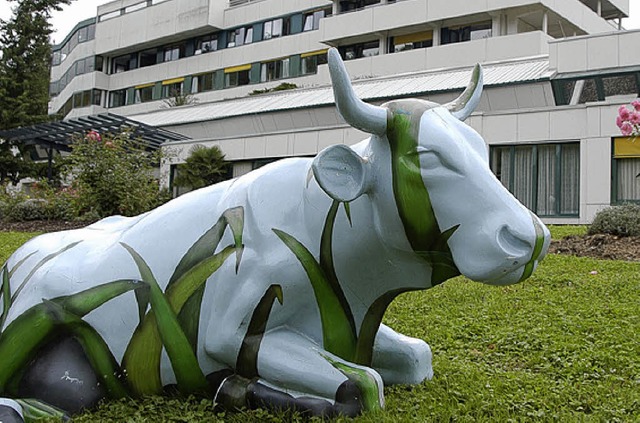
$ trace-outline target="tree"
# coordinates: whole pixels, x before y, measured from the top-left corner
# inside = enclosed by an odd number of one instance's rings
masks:
[[[192,150],[189,156],[183,164],[178,165],[178,170],[176,178],[174,180],[174,184],[181,187],[196,189],[217,183],[227,179],[227,175],[229,163],[225,161],[225,156],[217,146],[213,146],[208,148],[201,145],[197,145]]]
[[[14,15],[7,21],[0,20],[0,129],[4,130],[21,126],[28,126],[49,120],[48,111],[50,63],[51,52],[50,39],[52,28],[49,22],[51,12],[61,10],[62,5],[69,4],[71,0],[7,0],[15,5],[12,10]],[[0,142],[0,182],[9,179],[15,181],[32,173],[33,167],[28,159],[28,149],[7,141]]]

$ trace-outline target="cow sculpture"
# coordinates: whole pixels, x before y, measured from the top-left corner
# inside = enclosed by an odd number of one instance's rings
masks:
[[[92,406],[102,398],[155,394],[171,389],[184,393],[202,393],[227,406],[291,408],[316,415],[355,414],[384,407],[383,384],[416,384],[432,377],[431,350],[424,341],[407,337],[380,323],[387,306],[402,292],[429,288],[457,275],[493,285],[511,284],[527,279],[547,251],[550,236],[545,226],[503,187],[489,170],[487,148],[479,134],[462,122],[478,106],[482,85],[481,67],[476,66],[470,85],[458,99],[444,106],[416,99],[392,101],[377,107],[357,99],[336,49],[329,50],[329,63],[336,104],[345,121],[372,136],[353,147],[333,145],[314,157],[285,159],[238,178],[184,195],[152,211],[136,217],[111,217],[82,229],[38,236],[21,247],[1,269],[3,302],[0,326],[0,394],[10,398],[33,398],[37,400],[3,400],[5,415],[46,409],[50,404],[71,414]]]

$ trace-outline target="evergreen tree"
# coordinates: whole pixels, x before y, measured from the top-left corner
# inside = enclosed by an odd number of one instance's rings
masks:
[[[49,20],[53,11],[61,10],[62,5],[69,4],[71,0],[7,0],[13,4],[13,16],[7,21],[0,20],[0,129],[4,130],[22,126],[28,126],[49,120],[48,111],[50,62],[51,54],[50,37],[52,30]],[[15,149],[13,145],[5,140],[0,140],[0,184],[6,178],[16,181],[29,173],[32,166],[22,157],[27,155],[22,145],[16,145],[20,154],[14,155]]]

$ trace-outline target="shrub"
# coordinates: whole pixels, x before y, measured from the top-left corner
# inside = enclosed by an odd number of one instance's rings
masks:
[[[66,169],[74,180],[73,189],[78,193],[74,203],[78,215],[89,214],[94,217],[104,217],[117,214],[131,216],[145,212],[167,201],[167,195],[159,189],[159,184],[154,174],[160,162],[160,153],[146,151],[141,144],[130,135],[129,131],[125,130],[117,135],[101,134],[91,131],[85,137],[75,140],[72,146],[72,152],[66,160]]]
[[[0,219],[11,221],[56,220],[73,220],[76,216],[74,210],[74,198],[72,193],[67,188],[59,189],[52,188],[46,181],[38,181],[31,186],[31,194],[27,195],[20,191],[7,192],[3,187],[0,187]]]
[[[609,234],[619,236],[640,236],[640,205],[628,204],[623,205],[608,207],[597,213],[589,229],[588,234]]]

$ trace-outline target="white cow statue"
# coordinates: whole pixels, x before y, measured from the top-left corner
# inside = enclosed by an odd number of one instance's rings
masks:
[[[110,217],[82,229],[42,235],[26,243],[1,267],[2,291],[0,326],[0,395],[0,420],[5,422],[60,410],[71,415],[96,404],[100,399],[174,392],[208,395],[224,407],[288,408],[312,415],[355,415],[384,407],[383,384],[417,384],[433,376],[430,347],[422,340],[409,338],[380,323],[386,308],[397,295],[406,291],[427,289],[459,274],[490,285],[513,284],[528,278],[546,253],[550,239],[547,228],[503,187],[489,169],[487,147],[479,134],[463,122],[476,108],[482,92],[482,70],[476,66],[469,86],[457,100],[445,105],[414,99],[402,99],[375,106],[357,99],[337,50],[329,50],[329,64],[336,104],[345,121],[372,136],[354,146],[332,145],[313,158],[293,158],[280,161],[235,179],[188,193],[152,211],[136,217]]]

